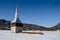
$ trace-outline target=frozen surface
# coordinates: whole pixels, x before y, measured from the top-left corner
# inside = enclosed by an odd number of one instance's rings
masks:
[[[16,33],[12,33],[8,30],[0,30],[0,40],[60,40],[60,31],[35,31],[38,32],[43,32],[44,34],[45,35],[33,34],[26,34]],[[30,32],[34,32],[32,31],[31,31]],[[28,32],[30,31],[26,31]]]

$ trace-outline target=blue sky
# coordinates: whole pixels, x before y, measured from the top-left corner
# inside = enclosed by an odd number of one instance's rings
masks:
[[[30,25],[30,23],[33,24],[34,24],[47,27],[53,26],[57,24],[58,23],[60,23],[60,1],[58,0],[0,0],[0,19],[12,20],[10,21],[12,21],[14,17],[15,14],[16,4],[18,4],[19,15],[20,19],[23,23],[29,23]]]

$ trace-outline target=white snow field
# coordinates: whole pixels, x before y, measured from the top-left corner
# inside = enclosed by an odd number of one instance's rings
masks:
[[[12,33],[8,30],[0,30],[0,40],[60,40],[60,31],[36,31],[39,32],[43,32],[44,34],[45,35],[35,34],[26,34],[16,33]],[[27,32],[29,32],[28,30]],[[32,32],[32,31],[31,30],[31,32]]]

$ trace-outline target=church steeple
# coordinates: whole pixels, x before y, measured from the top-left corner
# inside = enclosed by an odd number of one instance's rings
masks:
[[[22,29],[23,25],[19,19],[18,10],[17,6],[16,9],[14,20],[11,22],[11,32],[13,33],[22,32]]]
[[[14,20],[13,19],[12,23],[16,22],[17,23],[21,23],[21,21],[19,19],[18,11],[18,7],[16,5],[16,10]]]

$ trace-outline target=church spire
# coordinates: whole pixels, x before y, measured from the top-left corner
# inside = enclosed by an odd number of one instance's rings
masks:
[[[21,23],[19,19],[18,11],[18,7],[16,6],[15,18],[14,19],[12,22],[12,23],[16,22],[17,23]]]
[[[19,19],[18,11],[18,7],[16,5],[16,10],[14,19],[11,23],[11,32],[14,33],[22,32],[22,29],[23,25]]]

